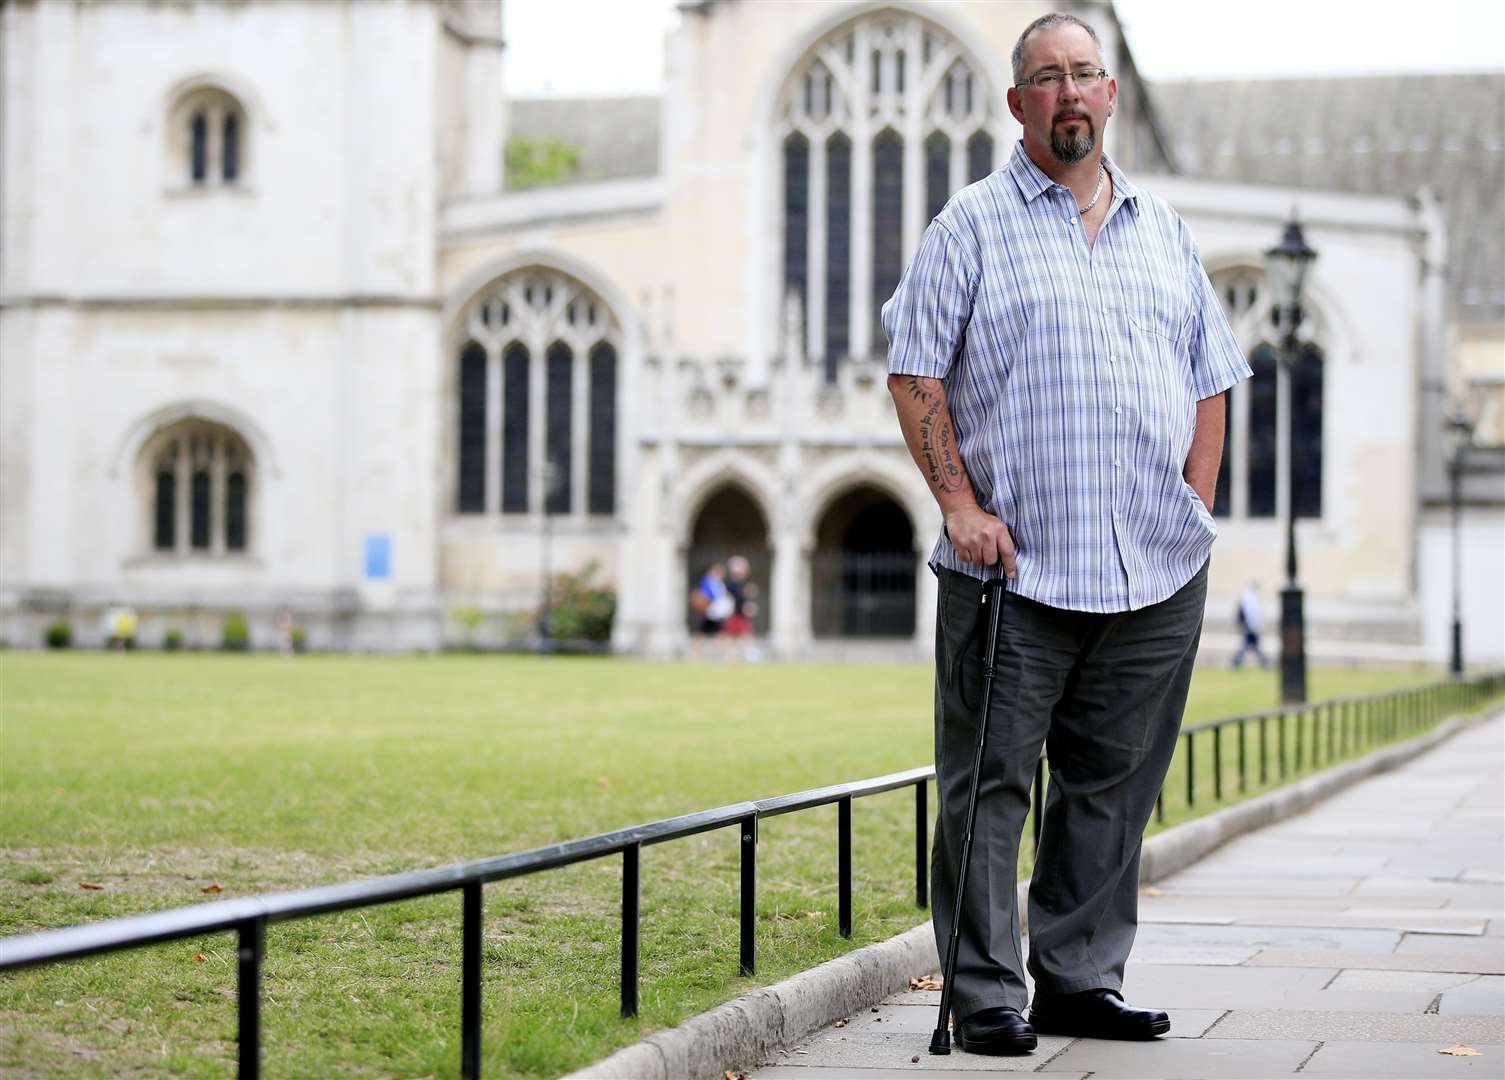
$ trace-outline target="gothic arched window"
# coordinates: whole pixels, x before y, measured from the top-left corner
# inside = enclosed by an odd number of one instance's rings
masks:
[[[957,43],[918,16],[890,11],[859,17],[823,38],[806,56],[786,84],[779,115],[778,142],[782,156],[781,295],[795,298],[794,308],[802,313],[805,354],[822,362],[829,380],[846,357],[878,355],[886,348],[878,314],[896,286],[924,228],[954,191],[992,171],[994,165],[993,94],[981,71],[975,71]]]
[[[232,186],[242,182],[248,157],[246,143],[247,127],[244,109],[238,100],[224,89],[212,86],[201,86],[182,96],[174,105],[169,121],[170,130],[169,151],[174,159],[173,174],[185,177],[189,185],[196,187]]]
[[[141,462],[144,475],[144,515],[150,550],[160,554],[217,556],[248,551],[251,528],[251,495],[255,464],[243,439],[230,428],[209,421],[194,419],[179,422],[155,434],[142,449]]]
[[[616,510],[616,463],[618,367],[622,330],[606,304],[590,289],[559,272],[534,268],[512,274],[495,282],[470,305],[462,319],[463,341],[458,354],[455,437],[456,455],[455,507],[458,513],[528,513],[613,515]]]
[[[1248,360],[1254,377],[1230,391],[1223,467],[1214,511],[1222,517],[1280,517],[1285,499],[1289,499],[1296,517],[1320,518],[1322,510],[1324,351],[1317,342],[1323,337],[1320,312],[1309,309],[1298,340],[1296,361],[1289,374],[1282,369],[1276,344],[1281,334],[1274,321],[1263,273],[1255,268],[1235,268],[1212,275],[1213,285]],[[1289,409],[1291,441],[1289,452],[1280,445],[1281,408]]]

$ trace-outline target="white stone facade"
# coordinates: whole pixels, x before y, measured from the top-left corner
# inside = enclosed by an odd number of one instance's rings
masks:
[[[596,566],[618,592],[617,648],[667,656],[687,647],[686,592],[701,561],[738,546],[753,558],[766,610],[760,628],[774,654],[806,657],[878,628],[898,655],[928,655],[933,633],[933,578],[923,567],[940,518],[900,439],[871,326],[881,260],[910,257],[926,218],[924,135],[936,127],[944,82],[963,64],[975,99],[953,109],[944,174],[949,189],[968,177],[965,139],[985,131],[1001,166],[1019,132],[1002,101],[1014,38],[1047,3],[690,4],[671,40],[659,177],[511,193],[500,190],[505,119],[498,3],[150,2],[4,6],[5,137],[0,342],[0,639],[30,648],[59,614],[89,644],[106,607],[135,606],[149,647],[172,625],[212,646],[225,611],[246,611],[257,645],[273,644],[276,613],[290,609],[316,648],[431,649],[460,640],[458,606],[489,614],[476,640],[502,641],[508,616],[535,606],[545,572]],[[1155,177],[1153,127],[1128,80],[1108,150],[1188,217],[1214,275],[1256,269],[1294,203],[1321,253],[1312,288],[1314,338],[1324,348],[1322,516],[1300,524],[1304,580],[1317,633],[1377,635],[1421,649],[1416,399],[1427,356],[1446,332],[1424,282],[1436,211],[1424,204]],[[819,147],[840,126],[853,145],[847,291],[827,291],[829,177],[811,165],[806,296],[789,298],[784,140],[797,126]],[[1250,577],[1275,590],[1281,558],[1279,518],[1227,517],[1213,567],[1213,622]],[[902,138],[898,243],[875,230],[870,145],[882,125]],[[854,110],[840,120],[800,100],[810,71],[829,73]],[[220,432],[203,468],[162,464],[164,445]],[[1075,5],[1104,34],[1108,66],[1127,60],[1108,4]],[[827,358],[827,302],[848,303],[848,355]],[[862,558],[888,576],[888,608],[862,608]],[[550,513],[544,459],[569,458],[568,490]],[[862,529],[882,530],[890,546],[860,550]]]

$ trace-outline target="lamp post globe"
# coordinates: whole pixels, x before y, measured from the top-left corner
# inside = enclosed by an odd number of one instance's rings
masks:
[[[1307,670],[1305,649],[1304,596],[1298,581],[1295,531],[1293,438],[1291,429],[1293,413],[1291,387],[1300,349],[1297,335],[1304,316],[1302,303],[1308,272],[1318,253],[1308,245],[1294,209],[1290,220],[1285,224],[1281,241],[1265,253],[1265,265],[1274,300],[1274,321],[1280,333],[1278,353],[1281,370],[1278,423],[1287,467],[1285,479],[1286,582],[1281,592],[1280,697],[1283,704],[1304,703],[1307,697]]]

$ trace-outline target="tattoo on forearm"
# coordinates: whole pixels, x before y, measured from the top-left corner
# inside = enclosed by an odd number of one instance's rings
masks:
[[[926,395],[929,407],[919,420],[920,446],[926,476],[932,486],[943,492],[952,492],[961,490],[965,476],[955,449],[955,437],[949,418],[943,415],[944,399]]]
[[[932,396],[921,384],[918,376],[910,376],[906,385],[906,388],[912,399],[924,402],[928,402]]]

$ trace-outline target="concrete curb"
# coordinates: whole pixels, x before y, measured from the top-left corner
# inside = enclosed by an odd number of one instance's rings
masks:
[[[889,940],[853,951],[774,985],[750,992],[666,1031],[657,1032],[565,1078],[569,1080],[719,1080],[730,1066],[751,1067],[823,1028],[907,988],[909,978],[935,973],[940,967],[931,924],[927,921]],[[1455,716],[1423,736],[1372,753],[1280,789],[1183,824],[1145,840],[1141,858],[1141,883],[1149,883],[1177,872],[1240,835],[1297,814],[1358,781],[1412,759],[1453,735],[1470,721]],[[1027,883],[1019,885],[1018,908],[1023,923]]]

